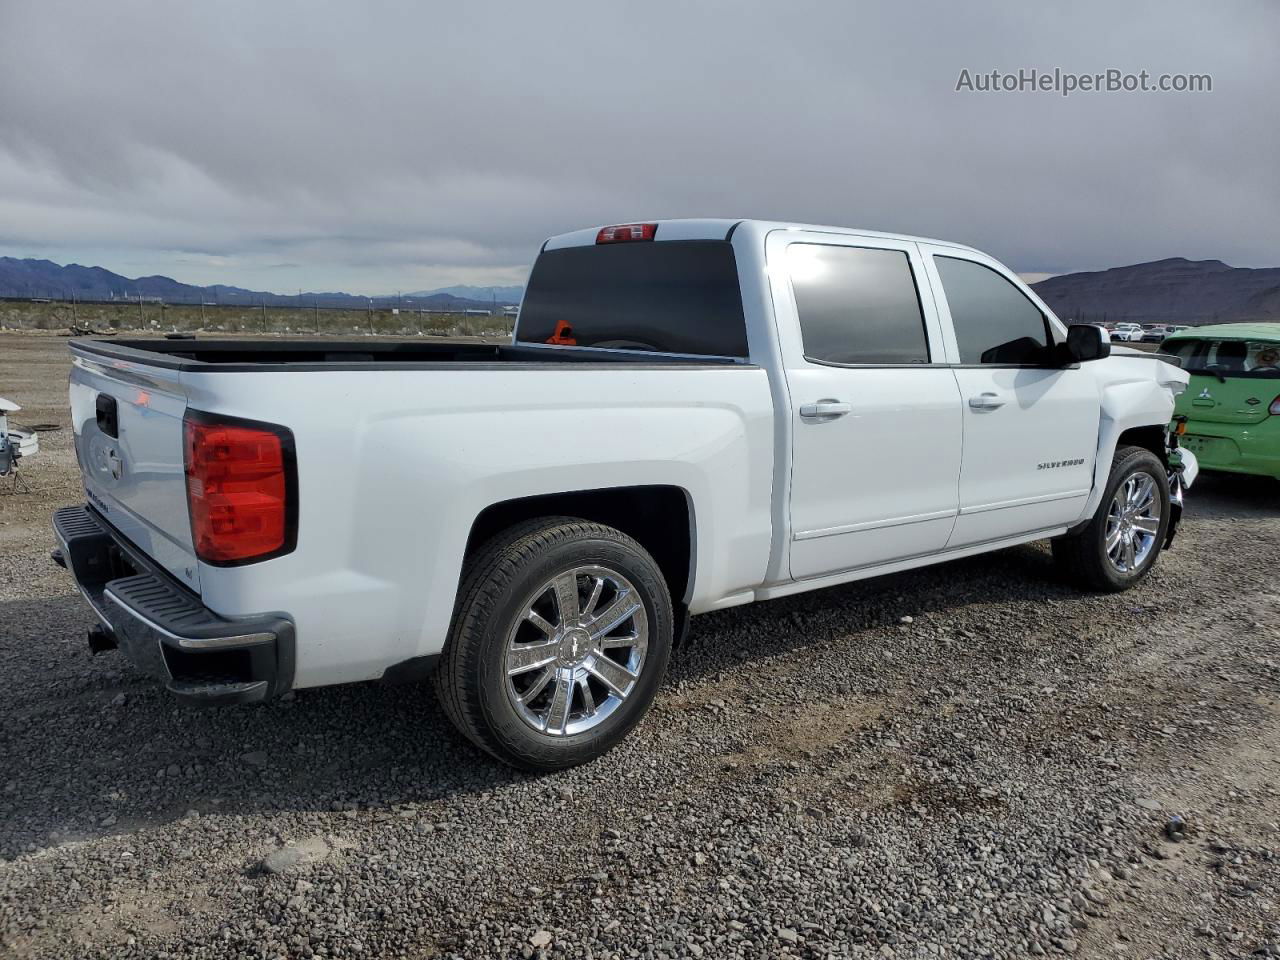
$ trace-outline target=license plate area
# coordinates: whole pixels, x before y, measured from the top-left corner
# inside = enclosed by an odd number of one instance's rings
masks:
[[[1197,458],[1220,464],[1229,464],[1239,459],[1239,449],[1233,440],[1227,438],[1200,436],[1187,434],[1180,438],[1180,443],[1188,448]]]

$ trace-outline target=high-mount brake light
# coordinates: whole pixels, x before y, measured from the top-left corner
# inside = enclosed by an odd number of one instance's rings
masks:
[[[655,239],[657,223],[633,223],[602,227],[597,234],[596,243],[601,244],[644,241],[650,241]]]
[[[291,431],[274,425],[188,412],[184,422],[184,457],[189,510],[195,552],[203,562],[227,567],[265,559],[289,552],[297,541],[297,488],[295,456]]]

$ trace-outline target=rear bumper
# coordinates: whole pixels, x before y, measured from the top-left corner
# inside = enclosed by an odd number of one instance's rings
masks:
[[[1195,451],[1203,468],[1218,471],[1280,477],[1280,429],[1274,429],[1273,417],[1259,424],[1233,430],[1222,425],[1191,420],[1181,443]]]
[[[210,611],[199,599],[120,536],[96,511],[84,506],[58,509],[52,523],[61,551],[53,558],[71,571],[78,587],[118,647],[138,669],[159,680],[179,699],[191,705],[209,706],[254,702],[282,695],[292,685],[295,643],[293,622],[276,614],[229,619]]]

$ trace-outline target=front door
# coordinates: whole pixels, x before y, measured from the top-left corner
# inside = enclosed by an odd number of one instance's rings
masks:
[[[959,514],[948,546],[957,547],[1017,536],[1072,523],[1080,519],[1092,486],[1099,428],[1100,394],[1093,372],[1078,365],[1049,367],[1055,330],[1045,314],[997,264],[951,248],[926,248],[931,276],[938,289],[940,310],[954,332],[955,376],[962,401],[964,446],[958,493]]]
[[[796,579],[811,578],[936,552],[945,546],[955,521],[961,452],[961,414],[958,387],[951,369],[942,361],[940,329],[931,298],[916,285],[922,276],[919,250],[914,243],[829,234],[781,231],[771,237],[767,249],[789,394],[793,450],[790,503],[790,575]]]

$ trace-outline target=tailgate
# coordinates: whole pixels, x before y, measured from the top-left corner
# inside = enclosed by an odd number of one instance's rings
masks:
[[[178,371],[136,362],[102,358],[77,351],[73,344],[73,367],[70,379],[70,397],[77,455],[88,502],[110,525],[151,559],[193,590],[199,592],[199,578],[188,513],[183,448],[183,418],[187,402]]]

